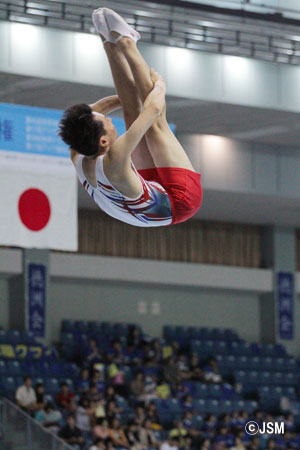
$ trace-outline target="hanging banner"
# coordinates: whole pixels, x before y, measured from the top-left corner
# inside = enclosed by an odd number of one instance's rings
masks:
[[[294,277],[293,273],[285,272],[278,272],[277,275],[277,288],[278,310],[279,334],[279,338],[285,340],[292,340],[294,337]]]
[[[28,319],[27,330],[29,331],[36,337],[44,338],[46,333],[46,294],[47,286],[46,282],[47,278],[47,267],[43,264],[29,263],[27,266],[28,273],[26,278],[27,284],[27,321]]]

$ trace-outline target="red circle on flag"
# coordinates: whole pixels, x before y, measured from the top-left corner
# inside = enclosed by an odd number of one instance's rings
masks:
[[[22,222],[26,227],[32,231],[39,231],[43,229],[48,223],[51,215],[51,211],[50,202],[46,194],[42,191],[36,188],[30,188],[22,193],[19,199],[18,205],[19,215]]]

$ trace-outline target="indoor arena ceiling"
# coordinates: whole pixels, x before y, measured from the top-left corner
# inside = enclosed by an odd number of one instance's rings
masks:
[[[266,7],[262,0],[215,0],[211,1],[159,0],[146,1],[136,0],[103,0],[100,5],[112,8],[119,12],[142,33],[142,41],[194,49],[209,52],[251,57],[262,60],[293,64],[300,64],[300,11],[291,7],[291,0],[281,1],[269,0]],[[91,16],[91,10],[100,6],[99,0],[92,0],[84,2],[80,0],[0,0],[0,19],[90,33],[94,32]],[[286,5],[278,8],[279,4]]]

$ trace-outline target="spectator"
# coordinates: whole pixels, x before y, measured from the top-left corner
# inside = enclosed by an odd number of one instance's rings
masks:
[[[80,375],[77,384],[77,389],[79,393],[84,393],[88,391],[89,387],[89,371],[87,368],[83,368],[80,373]]]
[[[57,410],[55,410],[53,404],[49,403],[46,403],[41,410],[36,413],[35,420],[38,422],[50,431],[55,433],[56,434],[58,433],[59,429],[59,423],[62,418],[62,417],[61,413]]]
[[[119,420],[116,418],[114,418],[111,425],[111,428],[109,429],[110,437],[113,443],[116,447],[122,447],[129,448],[129,444],[124,432],[121,427]]]
[[[89,388],[85,395],[86,398],[91,402],[93,402],[97,404],[100,403],[103,398],[103,396],[98,390],[98,388],[97,383],[91,382],[89,386]]]
[[[146,418],[146,414],[145,409],[141,406],[137,406],[135,410],[135,415],[134,420],[136,424],[142,426]]]
[[[164,366],[163,369],[163,376],[164,380],[172,385],[176,385],[180,381],[180,377],[176,365],[175,365],[173,357],[169,357],[166,361]]]
[[[138,328],[134,325],[130,327],[129,330],[127,341],[127,345],[131,347],[137,348],[140,346],[141,338],[140,332]]]
[[[111,349],[107,351],[107,357],[108,363],[112,363],[120,365],[124,364],[125,360],[124,361],[124,356],[121,343],[119,339],[115,339],[112,344],[112,348]]]
[[[200,450],[210,450],[211,448],[211,441],[209,439],[205,438],[204,438],[202,442],[201,441]]]
[[[170,396],[171,392],[169,385],[162,379],[160,379],[158,383],[156,391],[158,399],[159,398],[166,399]]]
[[[76,427],[76,424],[74,415],[70,414],[67,418],[67,424],[63,427],[61,428],[59,432],[59,436],[69,444],[76,450],[82,450],[84,446],[85,442],[80,430]]]
[[[116,418],[119,418],[119,415],[121,411],[121,408],[116,405],[116,402],[112,401],[110,401],[106,406],[106,417],[110,423],[111,422]]]
[[[179,445],[181,447],[185,447],[186,443],[186,439],[188,435],[188,433],[187,431],[180,420],[176,420],[174,423],[174,425],[175,425],[173,429],[171,429],[169,436],[178,439]]]
[[[94,364],[100,363],[104,360],[97,346],[96,340],[92,338],[90,338],[88,344],[88,348],[85,355],[86,361],[87,364],[89,368],[93,368]]]
[[[79,402],[79,404],[76,410],[76,424],[77,428],[81,431],[82,436],[87,440],[88,440],[89,433],[91,432],[91,420],[93,416],[94,412],[94,410],[91,406],[89,400],[88,400],[84,397],[82,397]]]
[[[151,423],[149,419],[146,419],[144,422],[142,427],[140,427],[138,435],[140,443],[141,443],[144,448],[159,448],[159,443],[155,436],[155,435],[151,427]]]
[[[128,426],[125,434],[129,445],[130,450],[144,450],[145,448],[139,441],[138,437],[138,433],[137,426],[134,422],[131,422]]]
[[[104,440],[108,439],[110,435],[109,430],[109,424],[107,420],[108,419],[103,418],[101,419],[97,419],[96,425],[94,426],[93,430],[93,434],[94,438],[99,438],[103,440]]]
[[[41,410],[44,406],[46,404],[45,397],[45,393],[44,384],[42,383],[37,383],[35,387],[36,399],[36,408],[37,410]]]
[[[130,390],[131,394],[135,396],[139,402],[140,401],[144,399],[143,398],[145,387],[144,380],[144,376],[142,371],[138,371],[135,376],[134,381],[133,379],[130,385]]]
[[[156,378],[154,374],[149,374],[146,378],[145,383],[144,394],[143,398],[147,404],[151,400],[159,398],[158,397],[157,390],[157,385]]]
[[[32,414],[37,408],[37,399],[36,394],[33,388],[32,387],[32,381],[31,377],[27,376],[24,379],[24,384],[17,389],[15,396],[18,406],[26,412],[30,414]]]
[[[161,445],[160,450],[179,450],[178,443],[178,439],[173,437],[174,438],[169,437],[169,439]]]
[[[68,412],[72,412],[76,409],[75,400],[75,394],[70,391],[69,386],[66,382],[62,382],[60,386],[61,387],[60,391],[57,395],[56,400],[58,406],[64,410]]]
[[[116,399],[116,395],[115,390],[113,386],[109,385],[106,390],[105,393],[105,398],[107,402],[114,401],[115,403]]]
[[[105,384],[102,378],[103,378],[101,371],[100,371],[96,369],[93,372],[92,378],[91,380],[91,384],[96,384],[98,392],[103,393],[105,392]]]
[[[210,358],[207,362],[203,369],[204,375],[204,380],[209,382],[216,383],[220,383],[222,382],[222,378],[220,374],[219,373],[217,362],[215,358]]]
[[[190,368],[191,380],[197,381],[201,380],[202,382],[203,378],[203,372],[200,367],[199,361],[197,353],[192,353],[192,355],[190,361]]]

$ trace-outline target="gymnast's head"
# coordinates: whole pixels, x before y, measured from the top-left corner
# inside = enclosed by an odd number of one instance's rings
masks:
[[[83,155],[90,157],[94,157],[102,155],[109,151],[112,144],[117,138],[118,134],[110,118],[105,117],[105,115],[95,112],[86,104],[76,104],[65,111],[59,125],[59,134],[64,142],[74,150]]]

